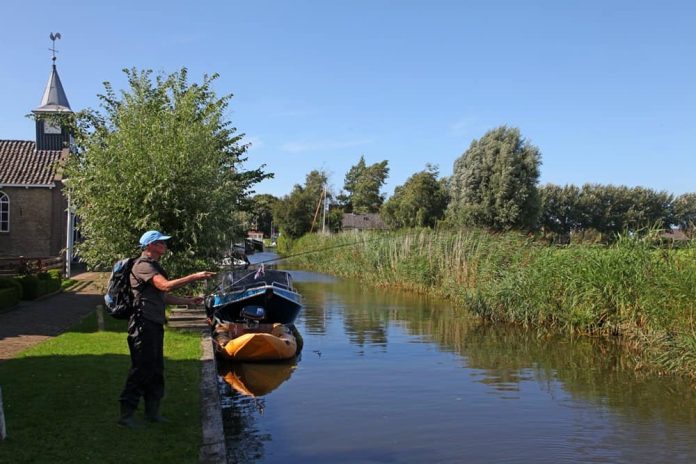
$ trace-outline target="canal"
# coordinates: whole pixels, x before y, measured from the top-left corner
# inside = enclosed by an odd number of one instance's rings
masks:
[[[686,380],[643,373],[630,353],[610,341],[530,332],[516,328],[482,325],[447,302],[408,293],[379,289],[314,273],[293,271],[294,282],[304,297],[304,307],[296,323],[304,339],[304,348],[299,358],[289,363],[265,365],[219,365],[228,461],[232,463],[671,463],[696,463],[696,391]]]

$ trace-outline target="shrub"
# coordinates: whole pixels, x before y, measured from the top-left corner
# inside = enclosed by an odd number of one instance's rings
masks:
[[[16,278],[0,278],[0,288],[3,289],[8,288],[12,288],[16,289],[18,294],[21,300],[22,294],[22,286]]]
[[[50,271],[48,272],[43,272],[36,275],[23,276],[17,279],[21,284],[23,291],[22,299],[27,300],[33,300],[39,297],[56,291],[60,289],[61,285],[60,271]]]
[[[38,296],[44,295],[50,293],[52,293],[60,289],[61,285],[61,278],[59,270],[50,270],[50,271],[37,274],[38,284]]]
[[[22,286],[17,280],[9,278],[0,279],[0,308],[4,308],[12,306],[19,302],[22,296]]]
[[[58,280],[59,282],[62,281],[62,274],[60,270],[58,269],[52,269],[48,271],[47,272],[47,273],[51,279]]]
[[[1,309],[13,306],[19,302],[20,300],[17,290],[13,288],[0,288],[0,309]]]
[[[39,295],[38,290],[38,285],[39,279],[35,276],[31,275],[27,275],[18,278],[23,290],[22,295],[22,300],[32,300],[36,299]]]

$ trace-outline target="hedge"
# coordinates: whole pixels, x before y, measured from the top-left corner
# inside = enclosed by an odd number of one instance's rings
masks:
[[[0,278],[0,308],[4,308],[12,306],[19,302],[22,299],[23,291],[21,284],[17,280],[10,278]]]
[[[23,290],[23,295],[22,299],[27,300],[33,300],[43,295],[55,292],[59,290],[61,286],[61,282],[60,271],[52,271],[40,273],[35,276],[31,275],[21,277],[17,279],[21,285]]]

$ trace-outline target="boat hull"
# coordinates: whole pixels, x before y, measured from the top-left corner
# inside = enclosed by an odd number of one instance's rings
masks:
[[[248,306],[263,307],[266,313],[260,322],[290,324],[294,322],[302,306],[302,296],[294,290],[290,273],[286,271],[271,269],[266,269],[262,267],[256,270],[238,272],[234,271],[221,275],[221,282],[214,292],[207,297],[205,303],[207,313],[210,321],[229,322],[239,322],[245,319],[241,313],[242,309]]]
[[[301,298],[298,293],[271,285],[256,287],[213,296],[212,309],[213,315],[222,321],[236,321],[241,319],[241,309],[247,306],[259,306],[265,309],[266,314],[263,320],[265,322],[275,322],[286,324],[294,322],[301,308]]]

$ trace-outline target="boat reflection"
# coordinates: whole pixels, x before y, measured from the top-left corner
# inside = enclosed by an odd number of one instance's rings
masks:
[[[269,394],[290,378],[297,365],[297,356],[291,359],[283,362],[269,363],[256,363],[222,362],[218,362],[218,373],[225,382],[236,391],[245,396],[252,397],[261,397]]]

